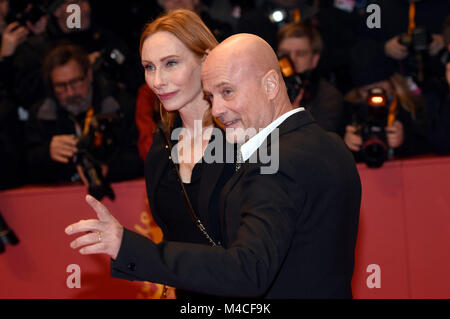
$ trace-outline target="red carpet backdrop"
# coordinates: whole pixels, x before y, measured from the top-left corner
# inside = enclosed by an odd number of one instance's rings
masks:
[[[353,282],[354,298],[450,298],[450,248],[450,157],[413,159],[385,163],[381,169],[370,169],[362,164],[358,165],[363,187],[363,194]],[[131,282],[111,278],[109,274],[109,259],[105,256],[83,256],[68,246],[75,237],[65,235],[64,230],[66,226],[81,219],[95,218],[95,213],[84,201],[86,190],[81,186],[60,186],[56,187],[28,187],[0,193],[0,210],[8,223],[20,239],[18,246],[6,246],[6,250],[0,257],[0,298],[160,298],[162,286],[146,282]],[[118,198],[113,202],[107,200],[103,201],[117,219],[126,227],[147,236],[156,242],[161,241],[162,235],[148,212],[144,180],[137,180],[112,185]]]

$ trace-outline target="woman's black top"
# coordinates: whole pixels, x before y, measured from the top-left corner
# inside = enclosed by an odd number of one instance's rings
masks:
[[[170,162],[162,176],[159,186],[156,190],[155,205],[160,218],[166,227],[166,231],[164,234],[165,239],[171,241],[208,244],[210,243],[197,227],[194,223],[188,211],[184,200],[181,186],[173,164]],[[185,188],[190,199],[193,208],[197,215],[199,211],[198,206],[198,200],[200,196],[200,184],[202,173],[202,169],[205,164],[200,161],[195,165],[193,169],[190,183],[184,183]],[[212,236],[212,226],[207,229],[208,233]],[[199,216],[203,224],[205,221]],[[218,230],[218,226],[213,228]]]

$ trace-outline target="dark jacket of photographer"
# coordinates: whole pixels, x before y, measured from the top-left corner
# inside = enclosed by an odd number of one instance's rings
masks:
[[[30,121],[28,121],[25,134],[27,154],[26,153],[29,181],[35,183],[52,183],[76,181],[78,177],[75,164],[71,161],[68,165],[51,160],[49,149],[52,137],[56,135],[76,134],[75,125],[69,113],[59,105],[55,98],[49,97],[32,109]],[[94,81],[93,88],[93,101],[94,115],[109,113],[115,113],[121,117],[117,145],[114,155],[106,163],[108,167],[107,179],[111,182],[135,178],[143,175],[143,163],[138,154],[137,147],[137,131],[134,121],[134,100],[121,90],[113,90],[104,83],[100,85],[99,81]],[[77,116],[78,123],[83,127],[86,116],[86,112]]]
[[[24,163],[22,154],[24,150],[22,143],[22,124],[18,118],[16,105],[8,98],[4,92],[0,92],[0,177],[0,190],[6,189],[19,186],[23,183]]]
[[[446,155],[450,154],[450,92],[448,84],[445,83],[439,87],[435,86],[433,90],[430,90],[424,93],[425,99],[426,97],[429,123],[428,121],[429,138],[432,149],[432,151],[438,154]]]
[[[321,76],[317,70],[314,70],[309,77],[309,81],[305,84],[303,98],[300,105],[305,107],[312,115],[318,124],[325,130],[338,133],[342,121],[343,103],[343,96],[338,90]]]
[[[12,57],[6,57],[0,60],[0,169],[0,190],[6,189],[19,186],[23,183],[23,176],[24,162],[22,153],[24,149],[22,144],[23,140],[23,135],[22,124],[18,118],[18,112],[17,105],[12,101],[11,93]],[[0,33],[0,44],[3,36]]]

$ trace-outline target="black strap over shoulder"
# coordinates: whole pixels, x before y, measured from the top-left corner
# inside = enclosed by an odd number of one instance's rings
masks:
[[[173,147],[170,139],[161,127],[158,127],[158,130],[163,137],[166,143],[166,148],[169,152],[169,160],[174,166],[180,186],[182,190],[184,200],[187,207],[190,215],[194,223],[205,236],[212,246],[218,246],[207,232],[205,227],[197,216],[194,210],[189,197],[182,181],[178,168],[173,160],[171,155]]]

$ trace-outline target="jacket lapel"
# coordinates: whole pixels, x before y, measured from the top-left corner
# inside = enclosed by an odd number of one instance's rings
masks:
[[[227,210],[226,204],[228,200],[228,197],[232,190],[235,186],[242,176],[245,170],[248,163],[243,163],[238,171],[233,174],[233,175],[224,187],[222,191],[220,196],[219,211],[220,222],[222,237],[225,244],[229,243],[228,242],[227,229],[227,224],[226,220],[230,217],[225,215]]]

